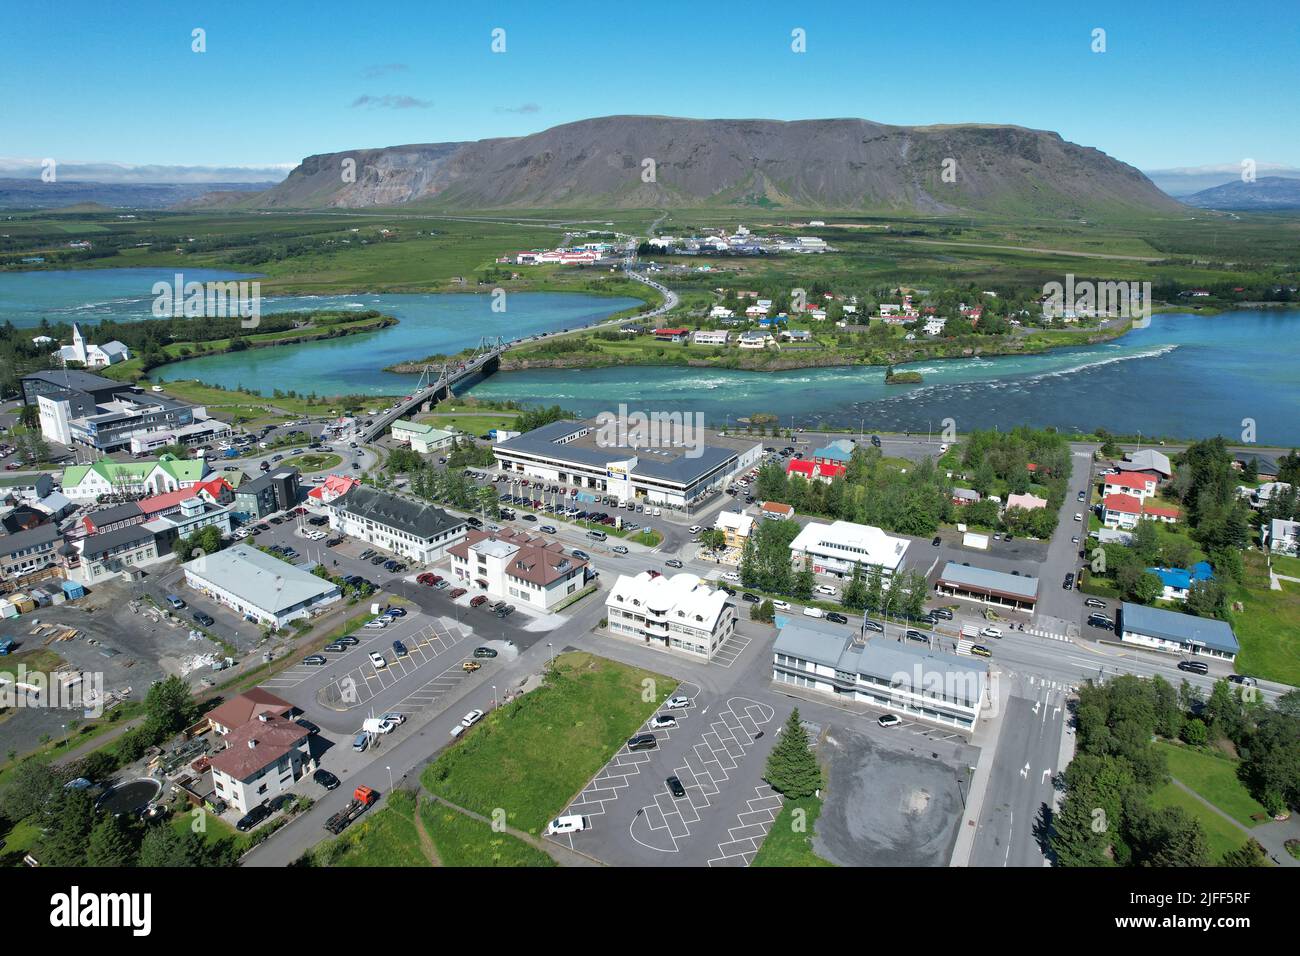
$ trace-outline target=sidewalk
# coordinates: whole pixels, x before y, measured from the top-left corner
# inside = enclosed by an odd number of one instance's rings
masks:
[[[949,866],[969,867],[977,833],[978,822],[994,762],[1010,691],[1009,682],[998,680],[993,685],[998,693],[998,699],[992,702],[992,716],[981,719],[974,731],[970,741],[971,745],[979,748],[980,754],[972,777],[960,828],[957,834]]]

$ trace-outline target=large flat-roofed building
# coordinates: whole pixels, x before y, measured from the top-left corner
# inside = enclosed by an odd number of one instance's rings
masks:
[[[329,505],[331,528],[375,546],[417,562],[432,563],[442,558],[450,546],[465,538],[467,529],[466,521],[431,504],[375,490],[358,484]]]
[[[1232,661],[1240,650],[1239,643],[1230,625],[1226,622],[1123,601],[1116,628],[1123,642],[1167,653],[1207,656]]]
[[[967,566],[956,562],[948,562],[936,581],[935,589],[939,594],[1019,610],[1032,611],[1036,605],[1040,581],[1033,577],[1012,574],[984,568]]]
[[[617,442],[605,440],[606,427],[594,421],[557,421],[494,445],[492,450],[500,469],[528,477],[579,487],[614,496],[621,504],[636,499],[681,507],[693,505],[721,490],[730,478],[756,464],[762,456],[762,442],[722,437],[713,433],[694,433],[691,444],[668,445],[666,438],[684,433],[666,424],[659,429],[664,447],[645,447],[649,433],[630,431]]]
[[[841,627],[817,620],[792,620],[781,628],[774,646],[773,681],[871,705],[924,720],[966,730],[972,729],[987,701],[988,668],[984,662],[971,658],[941,653],[913,644],[877,636],[863,642]]]
[[[726,592],[709,588],[697,575],[684,572],[667,577],[644,571],[634,575],[621,575],[610,589],[606,603],[608,628],[611,633],[708,660],[735,631],[736,621],[734,606],[729,603]]]
[[[520,601],[540,610],[548,610],[577,592],[584,584],[587,561],[575,557],[558,542],[509,529],[494,533],[470,530],[466,538],[448,548],[454,574],[458,583],[468,588],[481,587],[494,597]]]
[[[308,616],[315,608],[335,602],[342,596],[339,586],[247,545],[235,545],[225,550],[193,560],[184,565],[186,584],[242,615],[251,616],[260,623],[278,627],[290,621]]]
[[[879,528],[843,521],[836,521],[829,525],[813,522],[805,525],[790,546],[792,561],[796,568],[802,568],[806,558],[811,563],[814,573],[832,575],[844,578],[852,576],[855,565],[860,565],[865,573],[879,567],[884,580],[888,580],[901,565],[909,543],[908,539],[889,535]]]

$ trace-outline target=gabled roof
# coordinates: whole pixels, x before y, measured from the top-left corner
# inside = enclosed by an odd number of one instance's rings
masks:
[[[1120,618],[1120,634],[1130,632],[1171,641],[1190,646],[1202,646],[1236,655],[1240,648],[1238,641],[1230,625],[1225,622],[1127,602],[1122,602]]]
[[[309,733],[306,728],[283,717],[267,714],[264,719],[255,718],[232,730],[226,737],[229,746],[211,759],[212,768],[240,781],[246,780],[265,768],[277,762],[297,747]]]
[[[332,503],[334,507],[361,518],[410,533],[423,541],[450,531],[465,524],[463,519],[453,517],[444,510],[433,505],[377,491],[359,484]]]
[[[207,716],[212,723],[230,728],[240,727],[264,712],[279,716],[283,716],[294,710],[294,705],[261,688],[255,687],[224,702],[209,712]]]

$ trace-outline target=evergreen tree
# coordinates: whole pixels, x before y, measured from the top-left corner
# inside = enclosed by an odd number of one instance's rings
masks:
[[[1221,858],[1219,866],[1224,867],[1266,867],[1270,866],[1266,851],[1258,842],[1252,838],[1235,850],[1225,853]]]
[[[806,601],[811,598],[815,584],[815,579],[810,560],[806,556],[803,566],[799,572],[795,575],[792,592],[794,597],[799,600]]]
[[[794,708],[782,729],[781,739],[769,754],[765,774],[766,782],[788,799],[798,799],[812,795],[822,787],[822,773],[808,739],[807,734],[800,721],[798,709]]]
[[[133,865],[137,857],[136,836],[121,817],[113,814],[104,814],[91,831],[86,852],[86,865],[90,867],[107,868],[119,868]]]
[[[855,564],[852,577],[843,594],[843,602],[846,607],[856,610],[862,610],[866,605],[868,595],[867,588],[862,578],[860,565]]]

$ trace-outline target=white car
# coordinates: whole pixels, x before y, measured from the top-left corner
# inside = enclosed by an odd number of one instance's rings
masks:
[[[386,627],[390,619],[385,617],[379,617],[363,625],[363,629],[382,629]]]
[[[778,610],[787,611],[791,610],[791,606],[787,601],[774,599],[772,602],[774,608]]]
[[[894,714],[883,714],[878,719],[878,724],[883,727],[890,727],[895,726],[901,723],[901,718]]]
[[[688,530],[689,533],[693,535],[698,534],[703,530],[701,526],[697,525],[692,525]]]
[[[481,720],[484,715],[483,711],[476,709],[467,713],[461,720],[461,727],[468,728],[474,724]]]
[[[671,715],[665,714],[659,714],[649,720],[649,727],[652,729],[663,729],[677,726],[677,719]]]
[[[723,579],[732,582],[738,583],[742,580],[741,575],[737,572],[728,572],[722,575]]]
[[[826,615],[820,608],[810,606],[803,608],[803,615],[814,618],[822,618]]]
[[[587,818],[581,815],[563,815],[551,821],[547,826],[546,835],[556,835],[581,831],[588,828]]]
[[[664,705],[666,708],[679,709],[689,707],[691,702],[689,697],[678,695],[667,700]]]
[[[1077,522],[1082,522],[1083,518],[1082,513],[1075,513],[1073,520]]]
[[[377,652],[371,652],[369,656],[373,666],[377,669],[382,669],[387,667],[387,663],[383,656]]]
[[[818,593],[830,596],[838,596],[838,591],[835,587],[828,585],[817,585],[814,590]]]
[[[983,637],[994,638],[1000,638],[1004,635],[1000,628],[993,626],[986,626],[980,630],[979,634]]]
[[[382,715],[381,719],[390,722],[395,726],[399,726],[405,722],[406,718],[404,714],[397,712],[389,712]]]

